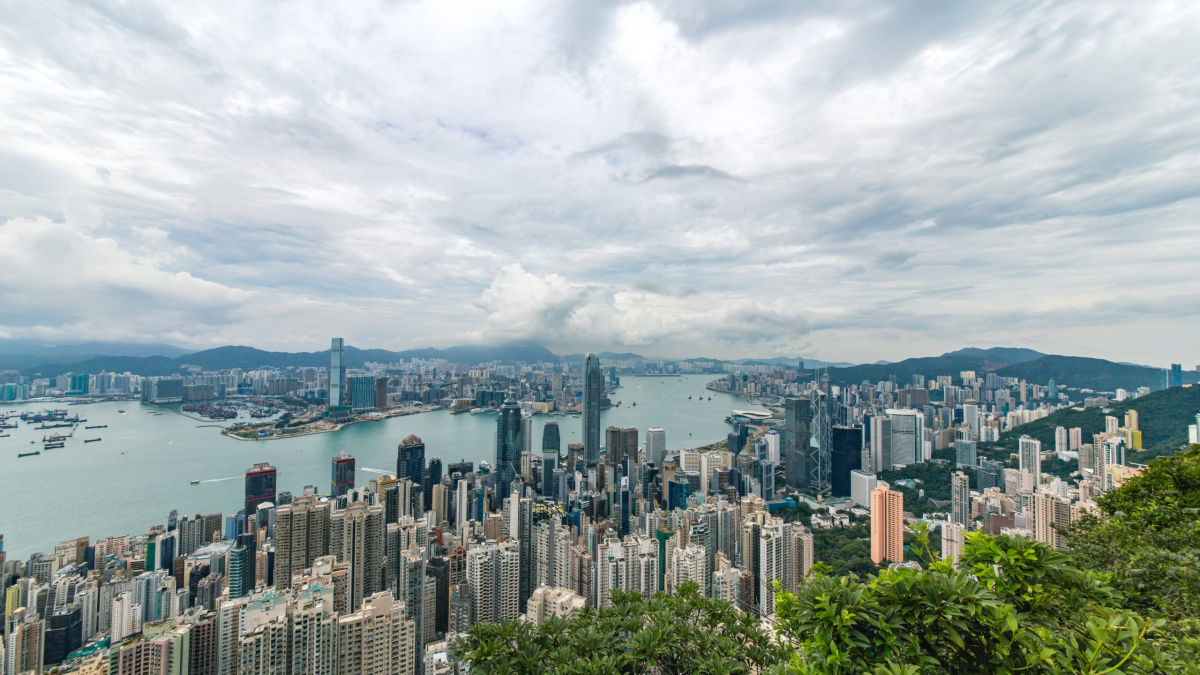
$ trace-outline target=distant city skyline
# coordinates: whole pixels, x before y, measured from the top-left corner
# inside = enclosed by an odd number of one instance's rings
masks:
[[[1200,101],[1199,5],[1107,2],[987,3],[906,8],[882,1],[824,6],[645,3],[460,5],[423,2],[357,7],[333,23],[317,9],[231,4],[79,6],[53,0],[21,7],[0,37],[0,130],[0,338],[164,342],[195,350],[230,344],[289,351],[318,349],[336,334],[351,344],[392,349],[536,341],[562,354],[604,350],[720,358],[804,356],[831,361],[873,362],[997,345],[1155,365],[1200,363],[1200,234],[1196,227]]]

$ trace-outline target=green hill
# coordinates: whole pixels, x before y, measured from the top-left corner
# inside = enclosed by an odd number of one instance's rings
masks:
[[[953,375],[956,379],[961,371],[987,372],[1006,365],[985,356],[962,356],[949,354],[944,356],[913,358],[886,364],[867,364],[838,368],[828,368],[830,381],[836,383],[858,384],[865,381],[870,382],[884,381],[894,376],[899,384],[903,385],[911,382],[913,375],[923,375],[927,380],[935,378],[940,375]]]
[[[1129,460],[1141,463],[1153,457],[1171,453],[1188,444],[1187,426],[1196,423],[1196,416],[1200,411],[1200,386],[1185,386],[1154,392],[1145,396],[1113,404],[1107,413],[1098,408],[1088,408],[1081,411],[1073,409],[1060,410],[1043,419],[1024,424],[1002,434],[998,446],[1006,452],[1016,452],[1021,435],[1028,435],[1042,442],[1043,450],[1053,450],[1055,427],[1082,428],[1084,442],[1090,442],[1092,434],[1104,432],[1106,415],[1116,416],[1123,426],[1125,413],[1131,409],[1137,411],[1143,438],[1143,453],[1129,453]]]
[[[1111,392],[1118,388],[1123,388],[1132,392],[1143,386],[1156,390],[1162,388],[1163,370],[1155,368],[1117,363],[1101,359],[1052,355],[1027,362],[1009,365],[995,371],[997,375],[1020,378],[1032,383],[1045,384],[1054,379],[1057,385],[1074,388],[1083,388]],[[1184,383],[1196,383],[1200,376],[1194,371],[1184,371]]]
[[[1012,348],[998,347],[983,349],[971,347],[958,350],[941,355],[945,356],[962,356],[983,358],[992,361],[1008,364],[1017,364],[1035,360],[1046,356],[1046,354],[1027,348]]]

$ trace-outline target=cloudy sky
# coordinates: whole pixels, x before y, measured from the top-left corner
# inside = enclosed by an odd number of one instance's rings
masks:
[[[859,362],[934,354],[965,346],[1012,346],[1154,364],[1200,363],[1200,2],[697,2],[245,2],[0,1],[0,336],[63,342],[90,340],[163,341],[195,349],[239,343],[270,349],[321,349],[334,334],[355,345],[394,348],[535,340],[561,352],[589,348],[684,356],[795,355]]]

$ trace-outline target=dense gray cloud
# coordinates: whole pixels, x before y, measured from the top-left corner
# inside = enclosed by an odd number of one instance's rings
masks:
[[[769,356],[783,354],[856,361],[892,360],[967,346],[1008,345],[1150,363],[1199,362],[1200,286],[1200,54],[1193,45],[1200,18],[1196,3],[1025,2],[931,4],[918,2],[432,2],[324,4],[91,2],[50,1],[9,6],[0,44],[0,336],[62,341],[101,339],[165,341],[196,348],[232,343],[284,349],[316,349],[335,333],[358,345],[388,347],[538,340],[557,350],[635,348],[648,355]]]

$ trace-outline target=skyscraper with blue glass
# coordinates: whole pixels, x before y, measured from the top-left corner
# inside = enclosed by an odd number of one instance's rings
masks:
[[[344,361],[344,347],[342,338],[333,338],[331,345],[331,358],[328,379],[328,401],[330,406],[339,406],[345,404],[343,400],[346,375]]]
[[[600,368],[599,356],[593,352],[588,352],[585,358],[584,367],[584,380],[582,406],[584,456],[587,466],[593,466],[599,463],[600,457],[600,407],[603,394],[603,378]]]

